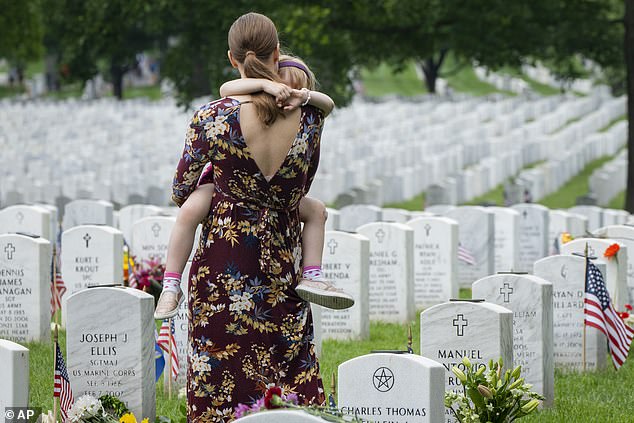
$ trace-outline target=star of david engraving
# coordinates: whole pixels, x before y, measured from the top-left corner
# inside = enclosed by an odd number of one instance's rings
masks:
[[[392,389],[394,385],[394,377],[393,373],[389,368],[385,367],[380,367],[373,373],[373,384],[376,389],[380,392],[386,392]]]
[[[157,223],[154,223],[151,228],[152,231],[155,237],[158,237],[161,230],[161,226]]]
[[[505,282],[502,288],[500,288],[500,294],[504,296],[504,302],[507,303],[510,301],[510,295],[513,293],[514,289],[509,284]]]
[[[6,253],[8,261],[13,259],[13,253],[15,252],[15,248],[13,244],[12,243],[8,243],[10,244],[7,244],[4,250],[5,254]]]
[[[83,238],[83,240],[84,240],[86,244],[86,248],[89,248],[89,241],[91,240],[91,236],[87,233],[86,233]]]
[[[456,327],[456,335],[459,336],[464,336],[464,328],[469,325],[468,324],[468,320],[464,319],[464,318],[463,314],[457,314],[456,318],[453,321],[453,326]]]
[[[381,243],[383,242],[385,235],[385,233],[382,228],[379,228],[375,234],[376,237],[378,242]]]
[[[328,243],[327,246],[329,247],[329,251],[331,255],[334,255],[335,253],[336,247],[337,249],[338,244],[335,239],[331,239]]]

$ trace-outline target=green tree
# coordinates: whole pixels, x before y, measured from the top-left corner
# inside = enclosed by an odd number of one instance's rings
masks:
[[[171,35],[169,45],[166,49],[162,74],[173,81],[177,89],[180,102],[185,104],[197,97],[218,94],[219,87],[225,81],[239,76],[229,65],[227,57],[227,33],[234,20],[242,14],[253,11],[268,15],[277,25],[282,48],[303,58],[315,73],[321,84],[321,89],[328,93],[341,105],[350,99],[350,86],[347,74],[351,66],[347,39],[331,33],[328,25],[328,10],[307,1],[290,3],[279,0],[258,2],[238,0],[220,5],[204,0],[172,0],[167,2],[163,14],[169,15],[168,27],[163,29]]]
[[[61,51],[61,59],[68,66],[71,78],[85,81],[98,73],[101,66],[113,84],[113,94],[121,100],[123,93],[123,75],[136,66],[136,54],[153,47],[158,44],[159,30],[160,26],[157,22],[157,11],[161,1],[139,0],[47,0],[47,7],[50,17],[47,21],[47,31],[54,36]]]
[[[17,68],[21,79],[27,61],[40,58],[43,50],[42,45],[43,30],[41,9],[39,0],[26,0],[20,1],[4,0],[0,0],[0,57],[6,58],[10,64]]]

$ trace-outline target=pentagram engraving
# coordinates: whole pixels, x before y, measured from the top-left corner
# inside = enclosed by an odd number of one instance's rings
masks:
[[[394,385],[394,377],[393,373],[389,368],[385,367],[380,367],[373,373],[373,382],[375,389],[381,392],[386,392],[390,390]]]

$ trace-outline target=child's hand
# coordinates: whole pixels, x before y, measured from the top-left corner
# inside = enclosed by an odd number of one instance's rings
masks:
[[[283,104],[291,94],[292,90],[291,88],[284,84],[272,81],[267,81],[263,87],[264,92],[273,96],[277,103],[281,108]]]
[[[284,103],[283,106],[284,111],[291,111],[301,106],[306,100],[306,92],[302,90],[291,89],[291,93]]]

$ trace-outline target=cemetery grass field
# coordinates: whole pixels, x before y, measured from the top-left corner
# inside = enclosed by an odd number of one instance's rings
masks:
[[[556,423],[565,422],[598,422],[622,423],[634,421],[634,404],[632,390],[632,381],[634,381],[634,357],[631,357],[617,373],[609,362],[607,370],[581,375],[556,372],[555,379],[555,407],[520,420],[527,423],[532,422]],[[407,326],[383,323],[372,323],[370,327],[370,339],[362,341],[341,341],[327,340],[322,343],[321,370],[326,392],[330,392],[331,376],[339,364],[349,359],[369,353],[374,350],[404,350],[407,346]],[[25,346],[30,349],[30,405],[48,410],[52,408],[53,376],[53,349],[51,344],[30,343]],[[175,392],[170,400],[163,389],[162,378],[157,385],[157,416],[168,416],[173,422],[180,421],[182,414],[180,409],[185,400],[178,398]],[[411,326],[413,337],[413,348],[416,354],[420,349],[420,331],[419,321],[413,321]],[[65,354],[65,334],[62,330],[60,334],[60,345]],[[461,297],[470,297],[470,290],[461,290]]]

